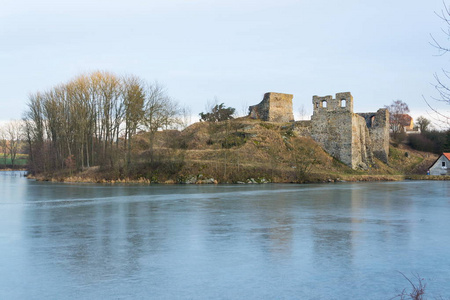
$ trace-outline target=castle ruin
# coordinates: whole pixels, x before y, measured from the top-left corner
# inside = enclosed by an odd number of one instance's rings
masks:
[[[270,92],[265,94],[263,99],[258,105],[250,106],[249,109],[249,114],[251,118],[256,119],[260,119],[264,121],[279,122],[289,122],[294,121],[293,108],[292,100],[294,96],[290,94],[276,93]]]
[[[373,156],[387,163],[389,151],[389,113],[387,109],[380,109],[376,112],[368,113],[353,113],[353,98],[350,92],[336,93],[335,99],[330,95],[322,97],[313,96],[313,114],[310,121],[298,121],[294,123],[295,130],[302,136],[309,136],[322,146],[322,148],[332,156],[354,169],[366,169],[373,165]],[[293,121],[292,106],[292,95],[277,93],[266,93],[262,102],[249,108],[251,118],[275,122],[286,122]]]

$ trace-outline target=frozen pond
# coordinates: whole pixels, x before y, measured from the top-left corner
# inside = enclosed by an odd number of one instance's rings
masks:
[[[427,298],[450,297],[450,181],[423,181],[322,184],[318,185],[186,185],[118,186],[37,182],[18,176],[18,172],[0,172],[0,299],[390,299],[410,285],[399,272],[411,277],[417,273],[427,281]]]

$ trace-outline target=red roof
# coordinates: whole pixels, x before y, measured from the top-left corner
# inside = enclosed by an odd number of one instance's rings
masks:
[[[446,158],[450,160],[450,153],[443,153],[443,154]]]
[[[403,126],[411,126],[412,124],[412,120],[413,120],[411,116],[407,114],[393,114],[392,117],[391,122],[393,119],[394,123],[395,123],[399,124]]]

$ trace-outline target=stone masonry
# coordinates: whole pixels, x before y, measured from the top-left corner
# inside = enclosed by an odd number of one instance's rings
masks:
[[[384,108],[379,110],[375,113],[356,113],[365,119],[367,128],[369,129],[369,133],[372,141],[372,150],[375,157],[386,163],[388,162],[389,146],[389,113],[388,109]]]
[[[270,92],[265,94],[263,99],[258,105],[250,106],[249,109],[249,114],[251,118],[256,119],[260,119],[264,121],[279,122],[289,122],[294,121],[293,110],[293,105],[292,103],[293,95],[289,94],[277,93]]]
[[[373,156],[387,163],[389,151],[389,113],[387,109],[380,109],[376,112],[359,114],[353,113],[353,98],[350,92],[336,93],[335,99],[331,95],[322,97],[313,96],[313,114],[310,121],[301,121],[295,122],[296,132],[300,135],[312,137],[319,144],[332,156],[355,169],[366,169],[373,165]],[[292,109],[292,95],[270,93],[266,93],[264,99],[260,104],[250,107],[250,117],[257,118],[267,121],[286,122],[293,120]],[[272,108],[271,101],[273,95],[286,101],[273,102],[279,104]],[[280,107],[283,103],[287,106],[284,110]],[[278,95],[287,95],[284,98]]]

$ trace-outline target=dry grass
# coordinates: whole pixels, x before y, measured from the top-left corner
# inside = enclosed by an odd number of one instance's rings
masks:
[[[202,172],[209,172],[217,176],[223,172],[222,178],[226,179],[225,164],[229,171],[236,169],[245,174],[257,169],[260,176],[262,172],[273,181],[284,182],[307,182],[344,180],[349,181],[366,181],[381,180],[395,181],[410,178],[412,174],[426,174],[427,169],[437,157],[433,154],[414,150],[404,145],[397,147],[391,146],[391,153],[388,165],[375,158],[375,164],[368,170],[353,170],[330,156],[324,151],[310,138],[298,136],[292,129],[291,124],[272,123],[242,118],[220,124],[197,123],[180,134],[181,139],[185,136],[190,138],[194,137],[186,153],[186,159],[193,168],[185,170],[195,172],[197,167]],[[220,143],[228,134],[237,132],[246,136],[244,144],[224,150]],[[298,169],[301,164],[309,161],[313,157],[307,178],[300,178]]]
[[[368,170],[354,170],[328,155],[315,141],[308,137],[298,136],[298,131],[293,130],[292,123],[273,123],[245,118],[215,123],[199,122],[192,125],[180,132],[174,130],[159,132],[155,135],[154,153],[160,153],[158,164],[148,162],[149,148],[148,137],[146,133],[137,134],[133,142],[135,162],[132,171],[108,170],[101,170],[97,167],[84,170],[74,175],[65,173],[42,177],[41,179],[55,178],[61,181],[104,182],[138,182],[142,183],[159,182],[183,182],[190,178],[212,178],[222,183],[247,182],[250,178],[255,181],[286,182],[319,182],[352,181],[386,181],[401,180],[424,174],[431,163],[436,159],[436,155],[413,150],[403,145],[397,147],[391,146],[389,165],[375,159],[375,164]],[[433,179],[430,176],[424,179]]]
[[[186,165],[182,173],[189,174],[210,176],[216,178],[221,182],[231,182],[244,181],[249,178],[255,178],[262,177],[273,182],[309,182],[334,181],[338,179],[341,173],[355,174],[354,171],[331,157],[310,138],[297,136],[289,123],[283,124],[263,122],[256,120],[240,119],[221,124],[214,124],[213,130],[211,125],[206,123],[193,124],[194,128],[187,128],[181,135],[181,139],[190,140],[191,142],[186,149]],[[223,141],[228,135],[243,136],[244,142],[232,147],[223,148]]]
[[[399,272],[409,283],[411,286],[411,290],[405,289],[399,294],[393,298],[390,299],[398,299],[396,298],[403,300],[409,299],[414,300],[421,300],[425,299],[423,297],[425,293],[426,287],[425,279],[420,277],[418,274],[413,275],[414,278],[416,282],[414,282],[409,278],[405,275],[403,273]]]

